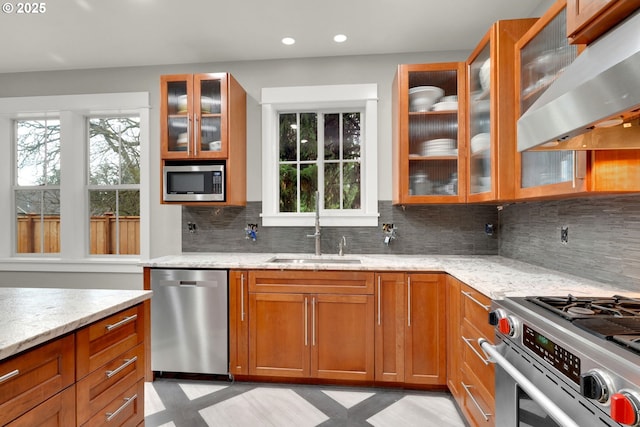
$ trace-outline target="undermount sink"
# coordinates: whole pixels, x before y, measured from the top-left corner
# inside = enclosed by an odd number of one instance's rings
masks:
[[[357,259],[349,258],[286,258],[274,257],[266,262],[273,263],[281,263],[304,264],[361,264],[361,260]]]

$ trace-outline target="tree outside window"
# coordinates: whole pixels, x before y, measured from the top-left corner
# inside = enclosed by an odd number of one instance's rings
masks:
[[[89,139],[88,160],[88,177],[90,226],[90,254],[139,254],[140,250],[139,234],[140,214],[140,125],[138,117],[95,117],[88,120]]]
[[[318,190],[323,196],[324,210],[352,210],[361,208],[361,112],[330,113],[326,112],[294,112],[279,114],[279,212],[315,212],[315,194]]]

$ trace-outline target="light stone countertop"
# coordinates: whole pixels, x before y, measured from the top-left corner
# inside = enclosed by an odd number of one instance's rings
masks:
[[[617,286],[598,282],[566,274],[508,258],[497,256],[414,255],[363,255],[349,254],[342,257],[330,254],[318,256],[307,254],[258,253],[184,253],[174,256],[167,256],[150,260],[144,266],[158,268],[251,269],[267,269],[342,270],[393,271],[405,271],[446,272],[493,299],[500,299],[505,296],[513,296],[548,295],[565,296],[570,293],[576,296],[610,296],[617,294],[640,298],[640,288],[634,288],[633,284]],[[320,259],[324,262],[318,264],[304,263],[273,263],[268,261],[274,257],[288,259]],[[361,264],[338,264],[330,260],[359,259]]]
[[[4,359],[45,342],[58,337],[137,304],[151,297],[152,291],[94,289],[18,288],[0,288],[0,360]]]

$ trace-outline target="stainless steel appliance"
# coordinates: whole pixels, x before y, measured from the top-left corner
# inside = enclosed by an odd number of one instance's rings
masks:
[[[228,270],[151,269],[151,288],[154,294],[151,303],[151,367],[153,371],[161,371],[185,373],[228,374]]]
[[[190,164],[168,163],[163,168],[164,179],[163,180],[163,201],[225,201],[225,168],[224,164]]]
[[[640,9],[585,49],[518,120],[518,151],[533,149],[552,141],[558,142],[545,148],[561,150],[568,148],[561,143],[575,136],[587,133],[598,127],[609,126],[613,123],[622,123],[623,119],[638,118],[640,105],[640,85],[637,78],[640,65]],[[605,142],[600,144],[600,148],[638,148],[638,141],[628,141],[630,137],[613,140],[611,144]],[[637,127],[637,120],[626,122],[630,126]],[[576,149],[575,145],[568,149]],[[632,134],[637,138],[637,132]]]
[[[569,297],[517,297],[494,301],[489,321],[496,326],[496,345],[481,339],[480,345],[496,366],[496,426],[585,426],[640,426],[640,304],[640,300],[620,296],[604,297]]]

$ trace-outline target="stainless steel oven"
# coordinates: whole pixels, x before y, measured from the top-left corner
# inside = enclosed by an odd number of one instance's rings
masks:
[[[631,342],[640,338],[640,301],[617,296],[604,298],[580,298],[569,297],[543,297],[509,298],[493,302],[489,321],[496,326],[496,341],[495,346],[483,339],[480,344],[490,360],[496,364],[495,413],[496,426],[539,427],[553,426],[572,427],[640,426],[640,353]],[[546,307],[544,301],[552,301]]]

